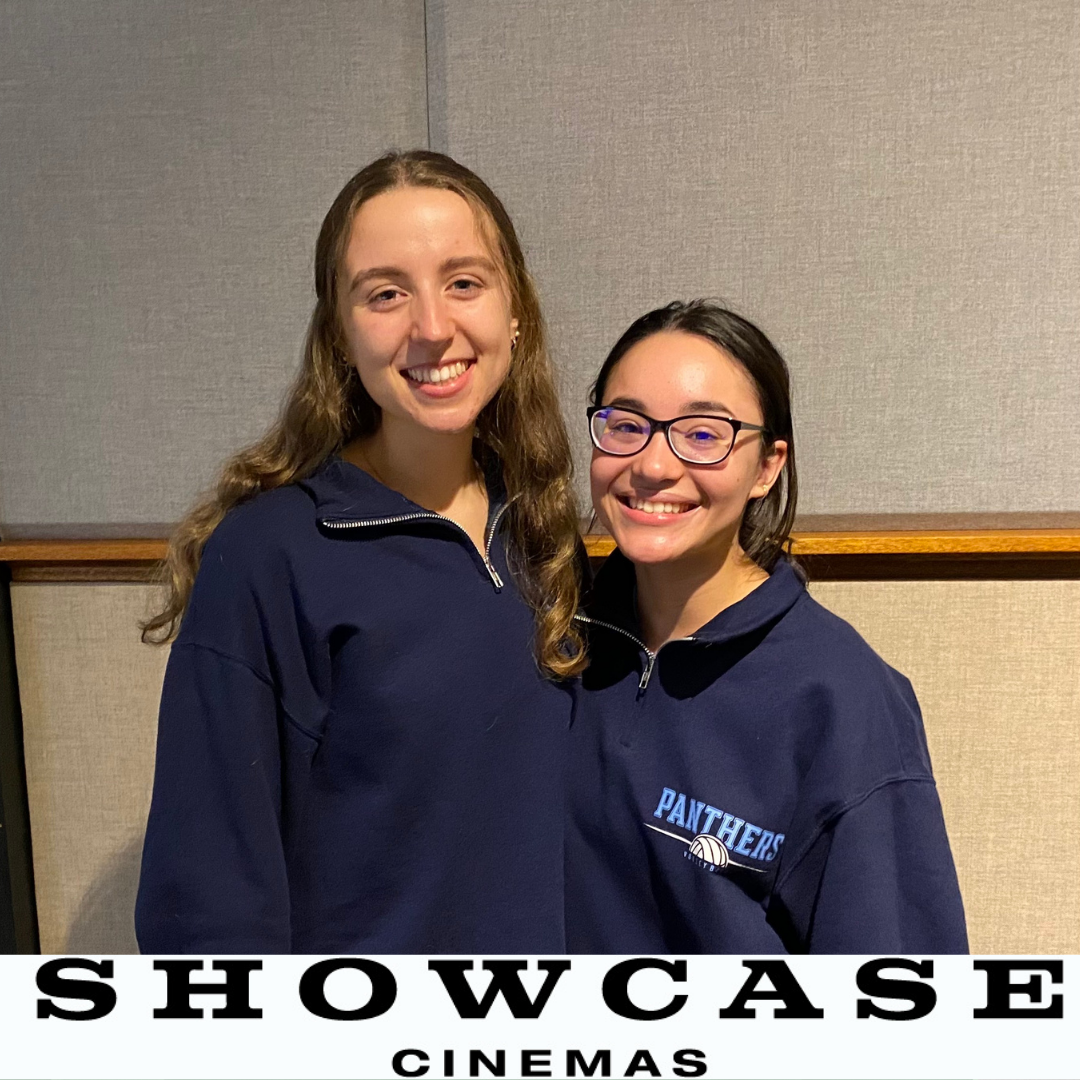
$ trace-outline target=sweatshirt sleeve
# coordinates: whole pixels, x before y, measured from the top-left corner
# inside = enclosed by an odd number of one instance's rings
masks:
[[[968,953],[963,905],[934,780],[920,777],[886,782],[827,823],[793,870],[779,884],[777,892],[784,919],[795,936],[792,952],[895,955]]]
[[[282,785],[277,696],[267,680],[244,662],[202,645],[177,643],[172,649],[163,687],[158,734],[156,770],[136,908],[136,933],[142,953],[278,953],[290,950],[290,908],[281,830]]]

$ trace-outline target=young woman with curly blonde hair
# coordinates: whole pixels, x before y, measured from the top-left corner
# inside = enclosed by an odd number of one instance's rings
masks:
[[[571,458],[553,387],[540,309],[512,223],[498,199],[476,175],[444,155],[417,151],[385,155],[354,176],[336,198],[322,226],[315,253],[316,300],[300,374],[274,429],[226,465],[216,492],[180,525],[168,554],[168,603],[143,631],[151,641],[175,638],[163,690],[155,783],[137,909],[137,931],[143,951],[177,953],[561,952],[564,948],[561,778],[570,705],[563,681],[584,667],[582,641],[573,621],[579,595],[577,517],[570,485]]]

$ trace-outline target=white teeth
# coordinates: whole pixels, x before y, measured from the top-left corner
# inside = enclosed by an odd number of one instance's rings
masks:
[[[438,384],[460,376],[468,369],[468,364],[462,360],[447,365],[431,367],[425,366],[405,369],[405,374],[414,381],[425,383]]]
[[[662,502],[655,502],[630,497],[627,501],[631,508],[651,514],[660,513],[674,514],[685,512],[693,507],[689,504]]]

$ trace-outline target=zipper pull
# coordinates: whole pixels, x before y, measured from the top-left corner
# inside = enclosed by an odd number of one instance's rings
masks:
[[[656,658],[656,654],[646,650],[648,659],[639,682],[639,691],[644,692],[647,686],[652,673]]]
[[[503,590],[504,584],[500,576],[492,563],[490,555],[492,544],[494,540],[499,521],[509,505],[508,503],[500,507],[496,512],[490,524],[482,557],[497,592]]]

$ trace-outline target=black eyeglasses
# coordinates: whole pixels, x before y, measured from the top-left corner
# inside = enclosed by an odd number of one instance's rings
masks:
[[[611,406],[592,406],[587,411],[592,442],[602,452],[616,456],[631,456],[643,450],[657,431],[663,431],[670,448],[679,459],[692,464],[717,464],[725,460],[732,451],[737,434],[742,430],[766,433],[765,427],[731,418],[709,415],[691,415],[660,421],[626,408]]]

